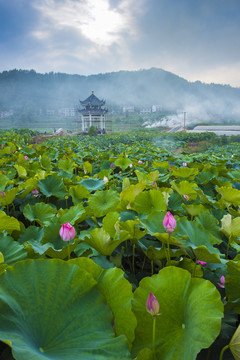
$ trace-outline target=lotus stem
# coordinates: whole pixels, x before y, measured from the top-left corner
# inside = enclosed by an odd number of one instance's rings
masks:
[[[134,262],[135,254],[135,244],[133,244],[132,250],[133,254],[132,259],[132,264],[133,274],[135,274],[135,260]]]
[[[153,275],[153,260],[151,260],[151,275]]]
[[[70,260],[70,244],[68,244],[67,248],[68,246],[68,260]]]
[[[153,359],[156,360],[156,356],[155,345],[155,341],[156,325],[156,318],[157,317],[153,316],[153,324],[152,339],[152,345]]]
[[[195,277],[196,266],[197,264],[197,258],[196,261],[195,260],[194,265],[192,273],[192,277]]]
[[[144,258],[142,266],[142,269],[141,270],[143,271],[145,265],[146,257],[145,255]]]
[[[229,345],[225,345],[227,346],[223,347],[221,351],[219,360],[222,360],[223,359],[223,355],[225,351],[229,348]]]
[[[226,259],[228,259],[228,256],[229,248],[231,240],[231,235],[228,240],[228,244],[227,248]]]
[[[167,266],[170,266],[171,264],[170,248],[170,233],[168,234],[167,249],[168,255],[167,262]]]

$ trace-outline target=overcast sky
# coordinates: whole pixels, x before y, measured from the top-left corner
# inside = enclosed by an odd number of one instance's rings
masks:
[[[39,72],[44,73],[52,71],[88,75],[123,70],[130,70],[147,69],[152,67],[161,68],[174,73],[191,81],[199,80],[206,83],[218,83],[229,84],[236,87],[240,87],[240,0],[0,0],[0,71],[15,69],[33,69]]]

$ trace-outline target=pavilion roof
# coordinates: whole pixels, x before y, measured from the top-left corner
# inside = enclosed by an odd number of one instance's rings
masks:
[[[84,106],[90,105],[95,106],[102,106],[106,103],[105,102],[104,100],[101,100],[95,96],[93,92],[92,93],[88,98],[83,101],[80,101],[81,105]]]

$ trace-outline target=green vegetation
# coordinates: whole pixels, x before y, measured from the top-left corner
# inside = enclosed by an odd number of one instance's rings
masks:
[[[137,360],[214,360],[237,359],[238,344],[233,335],[239,326],[240,306],[240,143],[210,133],[198,134],[175,133],[171,134],[151,131],[99,136],[72,136],[46,139],[42,144],[33,144],[34,131],[25,130],[0,131],[0,350],[2,359],[15,360],[90,360],[132,359]],[[191,143],[209,143],[203,152],[192,152]],[[69,240],[60,230],[65,224],[72,231]],[[149,295],[156,302],[146,305]]]

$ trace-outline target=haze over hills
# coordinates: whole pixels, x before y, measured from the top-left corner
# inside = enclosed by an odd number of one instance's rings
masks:
[[[27,110],[38,113],[47,109],[74,108],[79,107],[79,101],[87,98],[93,89],[96,96],[106,100],[106,105],[112,109],[129,105],[141,108],[159,105],[165,110],[175,112],[185,111],[201,118],[214,119],[218,118],[232,120],[240,120],[240,88],[233,88],[228,85],[210,84],[205,84],[198,81],[192,83],[172,73],[159,69],[153,68],[148,70],[128,71],[123,71],[85,76],[51,72],[44,74],[37,73],[33,70],[13,70],[0,72],[0,111],[13,110],[16,114]]]

